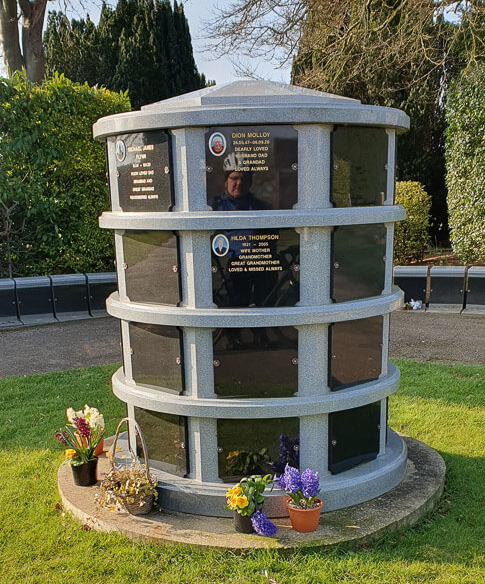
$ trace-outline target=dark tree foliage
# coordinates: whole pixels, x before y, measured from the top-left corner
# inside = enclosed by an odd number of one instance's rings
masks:
[[[56,71],[77,82],[87,82],[91,85],[102,85],[113,91],[128,91],[133,108],[205,87],[206,81],[203,74],[199,74],[194,59],[188,23],[181,5],[174,2],[173,8],[169,0],[119,0],[115,9],[103,4],[99,24],[95,25],[89,18],[70,21],[62,12],[50,12],[44,40],[47,63],[47,74],[52,74]]]

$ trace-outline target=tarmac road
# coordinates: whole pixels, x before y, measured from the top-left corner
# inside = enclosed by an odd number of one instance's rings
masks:
[[[110,363],[121,362],[119,323],[115,318],[107,317],[43,325],[0,329],[0,377],[57,371]],[[390,357],[407,358],[424,362],[485,364],[485,315],[478,315],[414,311],[397,311],[391,317]]]

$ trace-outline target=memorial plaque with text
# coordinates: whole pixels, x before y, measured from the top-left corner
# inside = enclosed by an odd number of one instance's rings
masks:
[[[141,211],[146,212],[153,211],[168,212],[173,204],[170,151],[170,136],[166,131],[156,130],[146,132],[120,135],[109,138],[115,145],[115,158],[118,176],[119,203],[123,211]]]
[[[206,151],[206,177],[208,205],[215,211],[290,209],[297,203],[298,177],[298,148],[297,131],[289,125],[269,126],[212,127],[205,133]]]
[[[256,306],[260,307],[293,306],[299,301],[299,261],[300,243],[299,234],[293,229],[268,229],[266,230],[234,230],[215,233],[211,236],[213,300],[218,307],[243,307]]]

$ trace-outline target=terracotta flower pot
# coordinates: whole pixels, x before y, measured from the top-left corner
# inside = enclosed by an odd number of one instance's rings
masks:
[[[322,504],[322,500],[314,499],[318,506],[308,509],[301,509],[290,506],[291,499],[287,499],[287,503],[292,529],[301,533],[309,533],[315,531],[318,526]]]
[[[102,437],[95,449],[94,452],[94,456],[99,456],[103,453],[104,445],[104,437]],[[77,441],[79,445],[82,445],[87,446],[87,441],[85,438],[81,439],[81,436],[76,432],[75,431],[75,436]]]
[[[78,486],[90,486],[96,484],[97,480],[97,467],[98,459],[97,457],[91,460],[90,460],[83,464],[79,465],[71,465],[74,480],[74,484]]]

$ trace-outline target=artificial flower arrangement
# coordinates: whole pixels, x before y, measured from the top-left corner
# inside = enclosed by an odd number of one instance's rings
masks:
[[[96,501],[100,507],[104,507],[113,510],[118,509],[124,509],[133,514],[142,514],[150,511],[153,503],[157,499],[158,495],[156,487],[158,481],[148,473],[146,468],[135,462],[120,468],[113,466],[101,481],[99,493],[96,494]]]
[[[264,491],[267,486],[273,483],[273,479],[272,475],[268,474],[264,476],[258,475],[253,475],[249,477],[245,477],[232,488],[228,489],[226,493],[227,503],[225,508],[241,516],[250,518],[252,529],[257,533],[264,536],[273,536],[276,532],[276,527],[266,516],[261,510],[264,500]]]
[[[103,417],[96,408],[91,408],[85,404],[84,410],[76,412],[71,408],[67,408],[66,415],[69,423],[62,429],[55,432],[55,437],[62,444],[67,447],[65,454],[66,458],[71,466],[79,466],[88,462],[96,459],[94,452],[104,433],[104,421]]]

